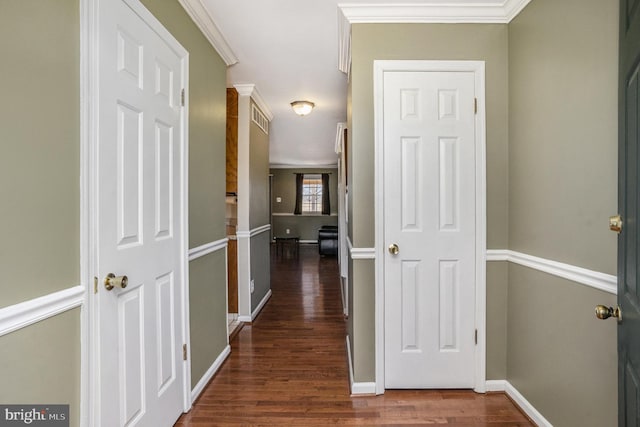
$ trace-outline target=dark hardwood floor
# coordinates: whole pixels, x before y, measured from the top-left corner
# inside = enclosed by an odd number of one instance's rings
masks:
[[[477,394],[471,391],[407,391],[389,390],[382,396],[350,397],[345,344],[346,323],[343,317],[337,264],[335,258],[320,258],[315,245],[302,245],[298,261],[292,257],[272,257],[272,298],[252,325],[246,325],[233,340],[231,354],[190,411],[179,419],[176,426],[186,427],[207,426],[276,426],[385,425],[390,426],[413,425],[482,426],[534,426],[504,394]]]

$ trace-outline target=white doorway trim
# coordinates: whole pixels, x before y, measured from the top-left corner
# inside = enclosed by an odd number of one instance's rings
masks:
[[[384,140],[384,123],[383,119],[384,103],[383,95],[384,83],[384,73],[389,72],[425,71],[438,72],[473,72],[475,77],[475,86],[478,109],[475,124],[476,177],[476,246],[475,250],[476,278],[476,308],[475,319],[478,336],[475,357],[475,391],[481,393],[486,392],[486,230],[486,126],[485,103],[485,61],[376,60],[374,64],[374,126],[375,164],[375,248],[376,255],[375,288],[375,352],[376,394],[385,394],[385,379],[384,360],[385,350],[384,323],[385,319],[384,306],[384,200],[384,162],[383,158]]]
[[[99,98],[98,83],[99,69],[98,65],[99,55],[98,0],[80,0],[79,8],[80,14],[80,264],[81,282],[85,289],[86,295],[81,314],[81,363],[80,396],[80,425],[100,425],[99,402],[101,398],[99,383],[100,368],[97,356],[98,340],[96,322],[98,305],[94,297],[94,280],[96,280],[98,255],[97,250],[97,174],[98,112]],[[185,104],[182,113],[182,162],[181,166],[182,196],[179,201],[181,213],[180,263],[182,270],[182,305],[180,309],[183,324],[182,337],[184,343],[190,344],[189,306],[188,221],[188,165],[189,69],[188,52],[158,20],[137,0],[119,0],[127,4],[179,55],[183,57],[183,84],[185,91]],[[183,411],[191,409],[191,366],[190,349],[188,345],[187,359],[183,365]]]

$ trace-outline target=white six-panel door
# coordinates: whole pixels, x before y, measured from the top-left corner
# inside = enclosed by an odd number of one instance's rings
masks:
[[[99,281],[97,315],[99,387],[96,420],[101,426],[171,426],[182,412],[184,395],[182,302],[184,249],[182,220],[184,134],[181,92],[185,85],[186,52],[174,41],[162,37],[124,0],[100,1],[98,17],[99,39],[98,172],[97,241],[98,245],[97,266]],[[128,276],[128,287],[106,290],[102,282],[108,273]]]
[[[399,248],[396,255],[385,249],[384,270],[384,372],[386,388],[473,388],[475,384],[476,276],[476,174],[474,92],[474,74],[470,72],[389,72],[384,74],[383,148],[384,178],[384,248],[394,244]]]

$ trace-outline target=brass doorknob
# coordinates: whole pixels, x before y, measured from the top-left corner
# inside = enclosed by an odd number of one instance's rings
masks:
[[[110,273],[105,277],[104,282],[105,288],[109,291],[116,287],[123,289],[127,287],[128,283],[128,278],[126,275],[122,276],[116,276],[112,273]]]
[[[622,230],[623,223],[622,219],[620,215],[614,215],[616,216],[611,216],[609,219],[609,226],[610,230],[620,234]]]
[[[399,246],[396,244],[394,243],[390,245],[388,249],[391,254],[393,255],[397,255],[399,252]]]
[[[611,317],[615,317],[620,323],[622,320],[622,313],[620,307],[616,306],[615,310],[613,307],[608,307],[604,305],[597,305],[595,311],[596,317],[602,320],[607,319]]]

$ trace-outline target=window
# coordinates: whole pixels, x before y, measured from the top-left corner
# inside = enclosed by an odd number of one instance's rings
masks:
[[[321,214],[323,210],[322,207],[322,202],[323,198],[322,189],[323,188],[321,175],[313,175],[305,174],[304,176],[302,190],[302,213],[306,213]]]
[[[294,215],[309,214],[315,214],[330,215],[329,179],[330,173],[312,174],[295,173],[296,177],[295,181],[296,189]]]

